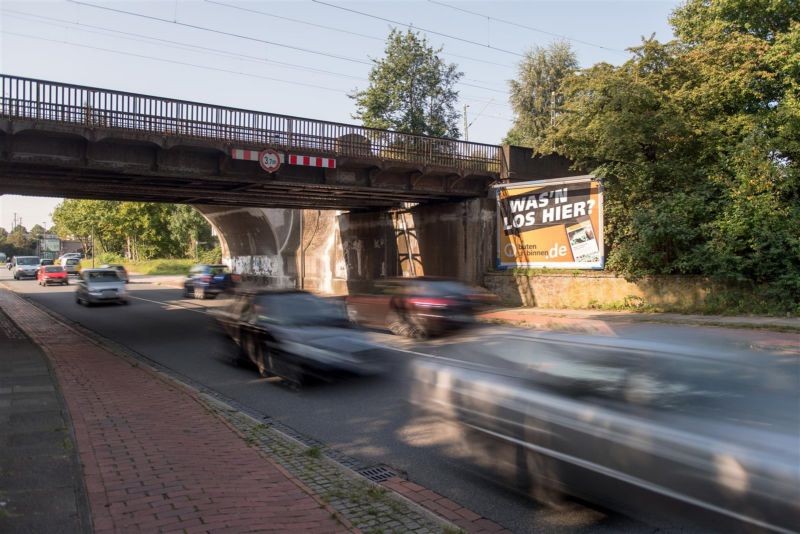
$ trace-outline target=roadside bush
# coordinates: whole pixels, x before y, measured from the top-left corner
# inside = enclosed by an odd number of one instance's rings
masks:
[[[216,247],[210,250],[203,251],[199,253],[198,263],[207,264],[217,264],[221,263],[222,259],[222,252],[220,247],[216,245]]]

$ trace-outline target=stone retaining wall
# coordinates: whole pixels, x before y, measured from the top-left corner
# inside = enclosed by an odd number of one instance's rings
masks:
[[[488,290],[497,295],[504,304],[516,306],[533,306],[547,308],[575,308],[580,309],[625,307],[630,308],[649,306],[678,311],[688,311],[700,309],[704,306],[709,295],[715,287],[707,278],[696,276],[657,276],[631,282],[609,273],[553,274],[514,274],[502,273],[486,273],[484,283]]]

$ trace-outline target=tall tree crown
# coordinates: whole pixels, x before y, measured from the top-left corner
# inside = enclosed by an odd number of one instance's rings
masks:
[[[462,76],[455,64],[447,64],[439,55],[442,49],[433,49],[425,38],[410,30],[403,32],[393,28],[387,39],[384,58],[372,60],[374,64],[369,75],[369,87],[362,91],[357,91],[350,95],[356,102],[357,110],[353,117],[362,121],[365,126],[393,130],[405,133],[457,138],[460,134],[458,126],[460,115],[456,108],[458,93],[454,86]]]

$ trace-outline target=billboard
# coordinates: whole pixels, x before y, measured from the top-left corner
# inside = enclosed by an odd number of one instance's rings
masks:
[[[603,206],[602,185],[592,175],[575,177],[495,185],[497,202],[497,255],[497,265],[501,268],[525,267],[544,268],[602,269],[604,264],[603,231]]]

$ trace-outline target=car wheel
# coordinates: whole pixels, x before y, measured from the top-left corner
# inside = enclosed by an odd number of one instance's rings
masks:
[[[388,314],[386,323],[388,328],[394,335],[405,336],[408,326],[407,324],[400,316],[396,311],[392,311]]]
[[[67,280],[66,279],[63,283],[64,286],[69,285],[69,281]]]
[[[188,286],[186,285],[184,285],[183,294],[184,298],[191,298],[193,297],[193,293],[190,291]]]
[[[199,286],[195,286],[193,289],[193,296],[195,299],[199,299],[201,300],[205,299],[205,292],[204,288]]]
[[[267,365],[268,362],[263,345],[259,343],[257,339],[254,336],[250,335],[246,339],[246,348],[244,351],[249,360],[255,367],[260,377],[265,378],[271,376]]]

